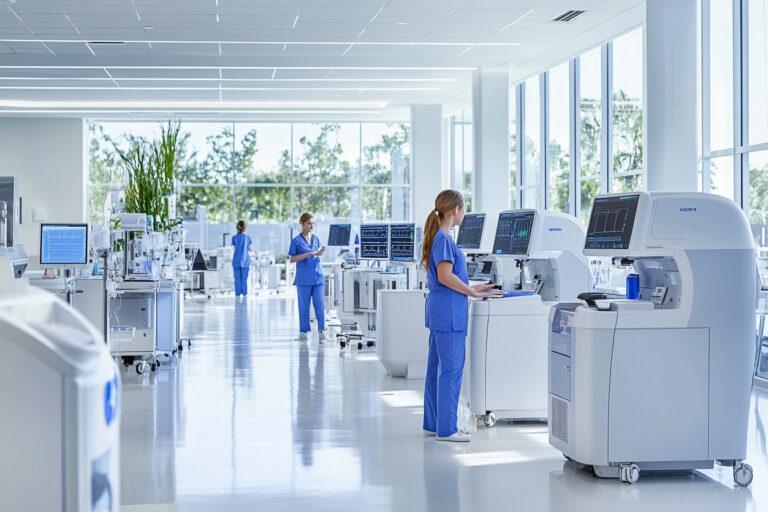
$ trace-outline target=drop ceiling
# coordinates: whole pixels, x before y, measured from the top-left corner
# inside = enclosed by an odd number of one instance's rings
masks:
[[[5,1],[0,4],[0,115],[66,115],[147,117],[169,114],[208,117],[234,117],[327,116],[406,119],[410,103],[442,103],[447,114],[471,104],[472,71],[482,66],[508,66],[514,82],[642,23],[645,7],[639,0],[245,0],[21,0]],[[556,23],[551,20],[571,8],[587,12],[569,23]]]

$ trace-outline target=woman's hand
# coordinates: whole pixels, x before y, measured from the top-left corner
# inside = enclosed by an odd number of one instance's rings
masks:
[[[482,284],[478,284],[470,287],[474,292],[474,294],[470,296],[477,298],[498,298],[503,296],[503,291],[501,290],[494,289],[495,285],[493,284],[484,283]]]
[[[484,283],[480,284],[477,284],[472,286],[476,291],[480,292],[484,292],[486,291],[494,288],[495,284],[489,283]]]

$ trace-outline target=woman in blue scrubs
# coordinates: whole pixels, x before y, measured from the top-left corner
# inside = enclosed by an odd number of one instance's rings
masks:
[[[246,225],[244,221],[240,220],[237,224],[237,231],[239,232],[232,237],[231,244],[235,247],[232,263],[233,267],[234,283],[235,293],[236,297],[247,296],[247,284],[250,265],[250,253],[252,249],[252,241],[249,235],[245,233]]]
[[[300,217],[301,233],[291,241],[289,253],[291,263],[296,263],[296,273],[294,283],[297,289],[300,324],[300,340],[304,341],[308,340],[311,330],[310,323],[310,300],[313,304],[318,325],[319,340],[321,344],[325,339],[324,286],[324,279],[320,259],[326,248],[321,245],[319,238],[312,234],[315,224],[313,216],[309,213],[305,213]]]
[[[430,331],[429,349],[424,396],[424,415],[423,428],[426,436],[436,435],[438,440],[465,442],[470,440],[470,433],[457,427],[457,412],[465,355],[465,341],[468,322],[468,297],[485,297],[498,295],[494,293],[484,293],[494,287],[490,284],[469,286],[465,257],[449,234],[450,229],[460,225],[465,213],[463,196],[455,190],[444,190],[436,198],[435,207],[428,215],[424,229],[422,263],[427,271],[429,292],[426,299],[425,324]]]

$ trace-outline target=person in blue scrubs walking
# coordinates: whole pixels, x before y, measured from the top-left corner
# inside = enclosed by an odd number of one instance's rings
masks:
[[[238,233],[233,236],[231,242],[235,249],[232,262],[233,268],[235,295],[238,297],[247,296],[248,292],[247,285],[249,271],[251,262],[250,257],[250,253],[252,249],[252,241],[249,235],[245,233],[246,225],[244,221],[240,220],[237,224],[237,229]]]
[[[428,215],[424,227],[422,263],[427,271],[429,293],[426,298],[425,323],[430,332],[428,357],[424,396],[424,434],[428,436],[437,435],[437,440],[466,442],[470,440],[470,433],[457,427],[457,413],[465,356],[465,341],[468,322],[468,297],[489,297],[499,295],[495,292],[487,292],[494,287],[490,284],[469,286],[465,257],[449,234],[450,229],[460,225],[465,213],[463,196],[455,190],[443,190],[436,198],[435,207]]]
[[[319,238],[312,233],[315,226],[314,217],[309,213],[305,213],[300,216],[301,233],[292,240],[289,251],[290,263],[296,263],[295,285],[297,289],[300,324],[300,340],[305,341],[309,338],[311,329],[310,324],[310,300],[313,304],[318,326],[319,341],[322,343],[325,339],[324,284],[324,277],[321,265],[320,258],[325,251],[325,247],[321,245]]]

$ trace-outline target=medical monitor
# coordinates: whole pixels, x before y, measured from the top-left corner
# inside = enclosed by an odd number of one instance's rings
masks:
[[[386,224],[362,224],[360,227],[360,259],[378,259],[385,260],[389,258],[388,250],[389,248],[389,226]]]
[[[327,246],[332,247],[348,247],[350,242],[351,228],[351,224],[330,224]]]
[[[457,238],[457,246],[462,249],[466,249],[473,250],[480,249],[481,245],[482,237],[485,225],[486,213],[466,213],[460,226]]]
[[[415,261],[415,224],[411,223],[406,223],[402,224],[390,224],[390,260],[398,262],[411,262]]]
[[[41,224],[40,259],[41,266],[71,266],[86,265],[88,261],[88,224],[82,223],[78,224]]]
[[[629,194],[627,195],[599,196],[594,199],[586,236],[585,249],[600,250],[628,250],[638,206],[639,194]]]
[[[500,213],[496,231],[492,253],[499,255],[527,255],[535,216],[535,210],[513,210]]]

